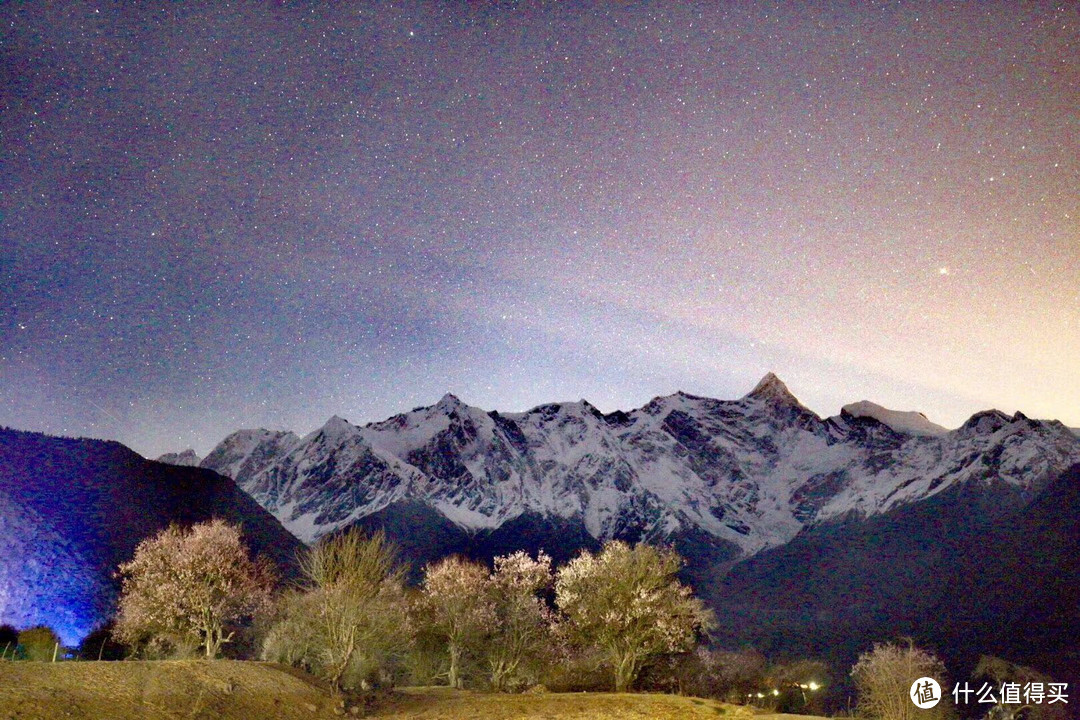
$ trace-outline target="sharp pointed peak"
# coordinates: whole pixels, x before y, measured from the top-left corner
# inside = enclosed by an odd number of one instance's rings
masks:
[[[323,430],[345,430],[353,428],[354,426],[350,424],[347,420],[335,414],[330,417],[322,427]]]
[[[442,396],[438,402],[428,410],[429,412],[434,411],[443,413],[449,415],[466,412],[470,407],[454,394],[448,392]]]
[[[583,398],[576,401],[563,401],[551,404],[565,410],[579,410],[590,412],[597,410],[588,400]]]
[[[554,405],[561,412],[565,412],[574,414],[578,414],[583,417],[590,415],[599,418],[603,418],[603,413],[586,399],[582,398],[577,401],[570,402],[570,401],[558,403]]]
[[[787,404],[802,405],[775,373],[769,371],[743,399],[751,399],[770,400]]]
[[[337,442],[355,433],[359,432],[359,429],[352,425],[343,418],[335,414],[330,417],[321,427],[315,430],[304,438],[306,442],[321,436],[326,441]]]

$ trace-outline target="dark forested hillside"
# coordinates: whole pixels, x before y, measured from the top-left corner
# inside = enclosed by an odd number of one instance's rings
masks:
[[[255,552],[268,554],[287,575],[291,571],[300,543],[231,480],[208,470],[167,465],[145,459],[119,443],[85,439],[67,439],[0,428],[0,621],[22,626],[43,622],[54,627],[66,642],[73,642],[112,612],[117,592],[113,575],[118,564],[130,558],[138,542],[173,522],[187,525],[217,516],[242,525],[244,537]]]
[[[908,637],[943,657],[953,672],[967,673],[981,654],[991,654],[1041,669],[1071,683],[1080,682],[1080,468],[1077,464],[1028,502],[1018,505],[1009,488],[999,484],[970,483],[877,517],[834,522],[806,529],[789,544],[762,553],[739,564],[709,592],[722,623],[717,639],[726,645],[753,644],[768,654],[824,657],[843,673],[872,642]]]

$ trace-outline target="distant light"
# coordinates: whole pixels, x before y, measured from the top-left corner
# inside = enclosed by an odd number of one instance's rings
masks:
[[[778,689],[774,689],[773,688],[772,693],[775,696],[779,696],[780,694],[779,690]]]
[[[815,691],[818,690],[821,686],[817,683],[813,681],[809,683],[808,687],[811,691]]]
[[[765,697],[763,693],[758,692],[756,695],[756,697],[760,699]]]

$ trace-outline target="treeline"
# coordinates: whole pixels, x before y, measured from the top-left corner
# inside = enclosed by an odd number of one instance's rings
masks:
[[[496,558],[492,568],[454,556],[427,566],[419,588],[406,587],[405,571],[383,534],[367,537],[354,530],[319,541],[299,560],[304,582],[275,597],[270,593],[273,581],[265,567],[247,557],[235,528],[216,521],[184,531],[174,527],[139,546],[133,560],[120,568],[123,591],[114,635],[135,647],[192,652],[193,646],[213,658],[246,621],[260,627],[259,655],[264,659],[301,667],[326,679],[334,689],[371,689],[403,682],[443,682],[455,687],[486,687],[500,691],[525,689],[584,658],[607,671],[610,685],[621,691],[630,689],[649,662],[660,656],[691,651],[715,622],[711,613],[676,577],[682,561],[672,550],[612,541],[596,554],[585,552],[558,569],[543,552],[534,557],[520,552]]]
[[[709,648],[705,642],[717,619],[677,578],[683,560],[670,548],[611,541],[595,553],[585,551],[559,568],[542,552],[533,557],[521,551],[496,558],[491,566],[453,556],[426,566],[419,587],[409,587],[394,548],[380,532],[369,537],[355,530],[323,538],[300,558],[302,580],[282,591],[268,562],[250,556],[237,528],[216,519],[184,529],[174,526],[139,544],[132,560],[120,566],[121,596],[115,620],[90,634],[76,651],[60,652],[60,640],[49,628],[0,628],[1,659],[49,660],[69,654],[76,659],[216,657],[256,658],[295,666],[325,679],[333,689],[370,694],[402,684],[419,685],[442,684],[498,691],[651,690],[711,697],[791,712],[823,712],[820,690],[831,681],[827,666],[809,659],[778,666],[753,649],[733,652]],[[906,691],[916,677],[945,678],[945,669],[934,656],[909,644],[880,644],[862,655],[851,673],[861,712],[878,718],[907,718],[915,708]],[[995,661],[975,673],[999,683],[1024,679],[1043,684],[1050,681],[1031,670]],[[919,717],[944,717],[955,712],[946,696],[935,710],[919,711]],[[1028,713],[1033,717],[1056,718],[1059,709],[1045,706]]]
[[[509,692],[540,688],[556,691],[640,689],[710,696],[737,702],[807,709],[827,674],[823,663],[769,664],[760,653],[711,651],[704,643],[717,620],[677,577],[684,561],[670,548],[612,541],[595,553],[586,551],[558,568],[546,554],[513,553],[495,558],[492,566],[452,556],[424,567],[421,584],[411,588],[393,547],[380,532],[368,537],[356,530],[323,538],[300,557],[302,581],[277,594],[269,568],[248,556],[236,528],[216,520],[186,530],[171,528],[138,546],[133,560],[121,566],[122,593],[112,638],[127,644],[134,656],[147,658],[230,655],[293,665],[326,679],[335,690],[372,692],[402,684],[437,684]]]
[[[632,689],[648,668],[650,686],[658,683],[659,660],[691,655],[716,622],[712,614],[676,576],[683,562],[672,549],[610,541],[597,553],[585,552],[558,568],[547,555],[519,552],[496,558],[492,567],[454,556],[426,566],[418,588],[405,584],[405,569],[384,536],[351,531],[324,538],[300,557],[302,580],[282,591],[269,563],[250,555],[237,528],[217,519],[185,528],[172,526],[139,544],[132,559],[118,568],[121,591],[117,615],[107,626],[94,631],[71,656],[84,659],[125,657],[148,659],[226,656],[263,659],[297,666],[326,679],[334,689],[373,689],[402,683],[447,685],[514,691],[545,683],[556,689]]]

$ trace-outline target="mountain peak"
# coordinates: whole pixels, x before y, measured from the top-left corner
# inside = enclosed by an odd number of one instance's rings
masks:
[[[488,413],[449,394],[437,402],[358,429],[337,418],[341,430],[240,444],[232,440],[203,465],[210,470],[221,468],[305,540],[312,540],[361,518],[400,518],[406,529],[416,516],[404,503],[419,503],[469,534],[503,529],[498,537],[513,537],[549,517],[572,523],[591,538],[667,536],[678,531],[703,532],[734,552],[752,553],[788,540],[809,524],[853,513],[868,516],[983,478],[988,471],[1010,488],[1037,488],[1080,459],[1080,444],[1061,427],[1055,432],[1028,432],[1023,421],[1005,433],[959,431],[940,441],[897,442],[885,423],[929,434],[942,433],[919,413],[898,413],[867,402],[850,404],[843,416],[827,422],[798,402],[779,378],[769,372],[742,401],[722,401],[680,393],[657,398],[629,413],[596,414],[586,401],[551,403],[518,413]],[[992,414],[982,419],[991,425],[1014,421]]]
[[[991,434],[998,431],[1003,427],[1013,422],[1013,418],[999,410],[995,409],[981,411],[974,414],[964,423],[961,429],[980,434]]]
[[[352,431],[354,428],[348,421],[335,414],[327,421],[321,429],[321,431],[328,435],[338,435]]]
[[[755,399],[771,401],[791,405],[800,405],[799,401],[788,389],[786,385],[772,372],[768,372],[743,399]]]
[[[194,450],[189,448],[179,453],[166,453],[157,458],[158,462],[179,466],[198,466],[202,459],[196,454]]]
[[[451,393],[446,393],[438,402],[435,407],[447,412],[451,412],[463,406],[464,404],[458,397]]]
[[[841,409],[841,416],[847,415],[858,418],[870,418],[885,425],[900,434],[930,437],[938,436],[948,433],[947,429],[930,421],[924,414],[916,411],[897,411],[888,409],[869,401],[864,400],[859,402],[846,405]]]

